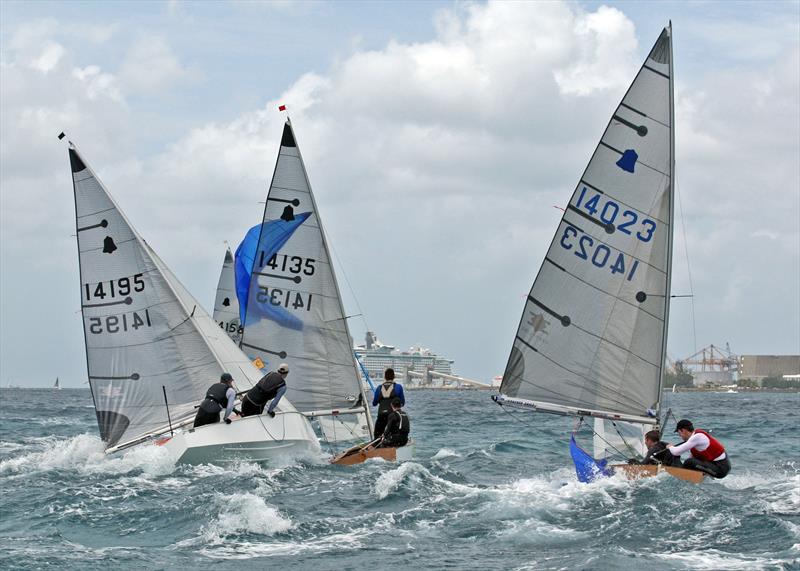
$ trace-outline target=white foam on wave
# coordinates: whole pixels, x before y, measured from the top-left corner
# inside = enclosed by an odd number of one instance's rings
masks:
[[[285,517],[275,508],[267,504],[263,498],[251,493],[240,493],[222,497],[223,504],[218,519],[209,527],[217,537],[224,537],[231,534],[242,532],[270,536],[287,531],[292,528],[292,522],[289,518]]]
[[[103,442],[97,437],[86,433],[66,439],[49,437],[43,443],[42,450],[35,452],[29,452],[0,462],[0,473],[9,475],[58,470],[73,470],[87,474],[122,474],[137,470],[149,475],[161,475],[169,473],[174,469],[175,461],[165,449],[161,447],[146,445],[137,446],[124,453],[105,455]]]
[[[770,569],[780,569],[785,568],[786,560],[742,554],[732,554],[713,549],[702,548],[697,550],[669,553],[654,551],[650,556],[659,559],[669,561],[672,565],[681,564],[689,568],[704,571],[717,571],[723,569],[727,571],[754,571]]]
[[[430,459],[435,460],[439,460],[447,458],[458,458],[463,457],[459,453],[452,449],[448,448],[442,448]]]
[[[415,462],[405,462],[396,468],[383,473],[377,478],[372,491],[382,500],[405,485],[415,488],[424,480],[434,485],[434,489],[470,494],[480,493],[481,489],[461,484],[455,483],[432,474],[427,468]]]
[[[269,538],[288,531],[294,527],[292,520],[267,503],[264,498],[252,493],[236,493],[231,495],[221,494],[214,498],[219,512],[212,521],[201,528],[198,536],[177,543],[176,546],[181,548],[201,546],[201,553],[212,558],[249,559],[256,556],[289,554],[296,551],[294,542],[274,541],[265,541],[253,542],[241,538],[242,535],[257,535]]]

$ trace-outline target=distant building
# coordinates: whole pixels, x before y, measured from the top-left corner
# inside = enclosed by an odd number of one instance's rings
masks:
[[[384,372],[388,367],[395,370],[397,380],[405,380],[405,372],[410,369],[423,373],[429,369],[435,371],[452,375],[452,366],[454,361],[438,355],[422,347],[412,347],[407,351],[398,351],[395,346],[387,345],[381,342],[374,333],[368,331],[366,335],[365,344],[354,348],[355,353],[368,372],[373,381],[382,380]]]
[[[742,355],[739,359],[739,379],[748,379],[760,382],[767,377],[776,377],[780,378],[789,375],[793,375],[800,374],[800,355]]]
[[[734,371],[692,371],[693,379],[692,381],[694,386],[700,386],[715,385],[719,386],[730,385],[734,383]]]

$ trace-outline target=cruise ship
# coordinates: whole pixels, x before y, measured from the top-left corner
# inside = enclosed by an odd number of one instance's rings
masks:
[[[407,380],[406,371],[411,370],[420,373],[425,373],[429,370],[440,373],[452,375],[453,360],[435,354],[428,349],[418,346],[411,347],[408,351],[400,351],[394,346],[384,344],[379,340],[374,332],[368,331],[365,337],[365,344],[354,347],[355,354],[374,382],[382,381],[384,372],[388,367],[395,370],[397,380],[402,382]]]

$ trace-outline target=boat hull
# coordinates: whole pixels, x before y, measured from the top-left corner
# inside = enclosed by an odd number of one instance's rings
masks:
[[[633,480],[641,478],[652,477],[656,476],[661,473],[665,472],[674,477],[685,481],[697,484],[701,483],[704,478],[704,473],[699,471],[682,468],[668,467],[660,465],[615,464],[610,467],[617,473],[620,473],[628,479]]]
[[[378,448],[350,450],[343,453],[330,460],[332,464],[348,466],[362,463],[372,458],[380,458],[386,461],[395,462],[402,462],[409,461],[413,458],[414,448],[413,442],[409,442],[406,446],[395,448]]]
[[[193,464],[211,463],[216,464],[227,464],[239,461],[266,462],[290,458],[320,451],[318,440],[306,418],[298,412],[279,412],[273,419],[265,414],[236,419],[230,424],[220,423],[185,429],[157,443],[170,451],[178,463]]]

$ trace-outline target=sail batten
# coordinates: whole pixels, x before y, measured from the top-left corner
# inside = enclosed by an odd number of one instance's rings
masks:
[[[536,410],[580,415],[576,411],[590,411],[592,416],[652,425],[660,403],[670,287],[673,204],[673,125],[670,32],[665,28],[610,119],[570,199],[529,294],[505,370],[500,391],[502,397],[536,403]]]

